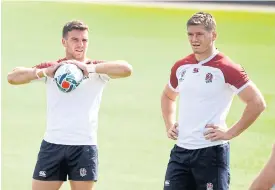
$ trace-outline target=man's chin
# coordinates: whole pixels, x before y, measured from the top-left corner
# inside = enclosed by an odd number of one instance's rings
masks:
[[[204,51],[197,50],[193,50],[193,53],[196,54],[202,54],[203,52]]]
[[[79,55],[75,55],[72,57],[76,60],[80,61],[84,60],[84,57],[82,53],[81,55],[77,54]]]

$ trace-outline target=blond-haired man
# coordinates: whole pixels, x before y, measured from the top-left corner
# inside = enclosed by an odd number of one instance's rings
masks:
[[[222,53],[217,50],[215,46],[215,41],[217,37],[216,22],[214,18],[211,14],[203,12],[198,12],[191,17],[187,22],[187,31],[189,42],[192,48],[193,53],[178,61],[174,65],[171,70],[170,79],[163,92],[161,99],[162,112],[167,132],[168,137],[178,141],[171,152],[164,183],[164,190],[228,190],[230,181],[229,158],[229,140],[239,135],[254,122],[265,108],[265,102],[260,92],[256,86],[249,78],[247,74],[241,66],[235,63]],[[228,130],[225,120],[235,94],[247,105],[240,119]],[[178,122],[176,122],[176,99],[179,94],[179,105]]]

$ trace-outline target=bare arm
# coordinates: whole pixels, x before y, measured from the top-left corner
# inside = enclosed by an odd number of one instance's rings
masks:
[[[268,190],[275,185],[275,143],[273,146],[273,149],[270,157],[268,161],[265,165],[264,167],[258,175],[253,181],[249,189],[250,190]]]
[[[257,87],[251,82],[246,88],[239,93],[239,96],[242,101],[246,103],[246,106],[241,118],[238,122],[231,127],[228,131],[229,136],[232,138],[236,137],[249,127],[259,116],[264,110],[266,106],[265,100],[264,99],[261,93]]]
[[[9,83],[13,85],[17,85],[26,84],[32,81],[33,80],[38,79],[38,75],[40,78],[43,77],[43,72],[41,72],[41,69],[32,68],[18,67],[19,68],[15,68],[12,72],[8,73],[7,79]]]
[[[94,72],[100,74],[105,74],[112,78],[121,78],[130,76],[132,72],[132,66],[125,61],[121,60],[116,60],[118,61],[110,61],[97,64],[93,64],[87,65],[87,68],[88,72]]]
[[[175,125],[176,123],[176,99],[178,95],[178,93],[173,91],[168,85],[166,85],[161,97],[161,106],[162,114],[166,128],[167,134],[169,138],[176,140],[177,136],[177,130]]]
[[[166,85],[164,90],[162,94],[161,100],[161,104],[162,114],[167,131],[171,127],[176,123],[176,100],[178,93],[177,93],[170,89],[171,88],[167,85]]]
[[[25,84],[29,83],[33,80],[35,80],[48,76],[53,78],[54,74],[54,73],[56,70],[61,64],[62,63],[49,62],[47,63],[41,63],[41,64],[37,66],[32,68],[20,67],[15,68],[12,72],[8,73],[7,79],[10,84],[17,85]]]

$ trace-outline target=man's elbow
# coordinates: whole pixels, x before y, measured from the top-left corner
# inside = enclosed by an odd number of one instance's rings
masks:
[[[258,113],[261,113],[265,110],[267,106],[265,101],[262,97],[262,99],[259,99],[259,100],[255,102],[255,106],[256,106],[258,111],[260,112]]]
[[[133,69],[131,65],[127,63],[124,65],[123,66],[123,71],[122,76],[124,77],[128,77],[132,75]]]
[[[7,80],[9,84],[15,85],[16,84],[15,75],[14,77],[13,73],[9,73],[7,77]]]
[[[7,80],[9,84],[14,85],[18,85],[25,84],[30,82],[30,80],[24,79],[23,79],[17,75],[18,74],[11,72],[13,73],[9,73],[7,77]]]

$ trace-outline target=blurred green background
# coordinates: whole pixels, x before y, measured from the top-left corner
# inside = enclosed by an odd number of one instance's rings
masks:
[[[185,24],[187,20],[196,10],[183,10],[152,8],[144,8],[104,5],[69,3],[25,2],[12,2],[4,1],[2,5],[2,138],[2,190],[26,190],[31,189],[31,178],[41,140],[45,129],[46,102],[44,85],[39,83],[21,86],[12,86],[8,84],[6,79],[7,73],[17,66],[32,66],[44,61],[58,59],[64,55],[64,50],[61,44],[61,31],[65,22],[74,19],[84,20],[90,27],[90,45],[88,53],[91,58],[108,60],[125,59],[134,66],[134,72],[131,78],[111,81],[104,92],[100,113],[99,134],[99,144],[100,174],[96,190],[161,190],[169,154],[174,142],[167,139],[160,109],[160,95],[169,78],[170,69],[174,62],[192,52],[187,41]],[[268,158],[271,150],[271,145],[274,141],[275,113],[274,63],[275,57],[274,13],[255,13],[210,11],[216,18],[218,25],[218,39],[216,44],[219,49],[245,68],[250,77],[258,86],[263,93],[268,105],[267,109],[256,123],[244,133],[231,142],[231,171],[232,177],[231,190],[245,190]],[[236,97],[228,117],[229,126],[238,120],[245,106]],[[61,189],[69,189],[68,182]]]

